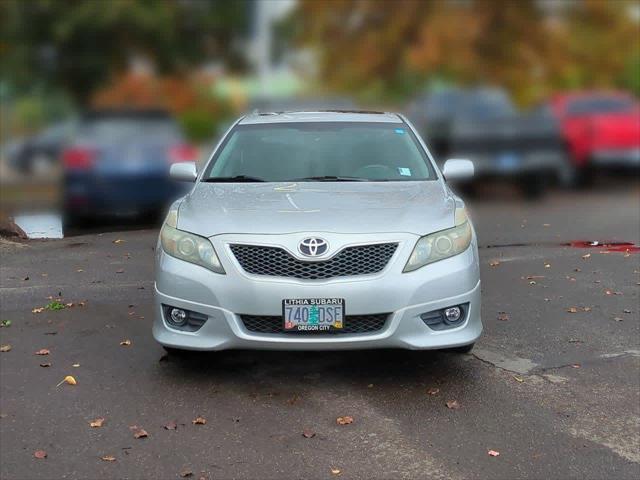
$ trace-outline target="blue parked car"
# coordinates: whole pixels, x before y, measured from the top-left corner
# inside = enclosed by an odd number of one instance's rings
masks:
[[[168,178],[171,164],[186,161],[196,161],[198,153],[195,148],[186,143],[177,123],[168,112],[161,110],[101,110],[88,112],[81,117],[75,139],[62,154],[63,174],[63,203],[65,225],[80,224],[103,217],[129,217],[155,214],[162,211],[175,199],[185,193],[185,186]]]

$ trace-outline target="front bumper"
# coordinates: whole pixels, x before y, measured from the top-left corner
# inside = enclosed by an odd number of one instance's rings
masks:
[[[640,147],[635,148],[599,150],[592,153],[591,160],[592,166],[601,167],[636,168],[640,167]]]
[[[309,281],[271,277],[257,277],[245,273],[225,246],[226,241],[215,236],[212,240],[227,273],[220,275],[169,256],[159,248],[157,258],[155,316],[152,334],[158,342],[169,347],[193,350],[255,349],[292,350],[325,350],[382,348],[435,349],[468,345],[476,341],[481,333],[479,262],[475,237],[470,248],[461,254],[405,274],[402,269],[418,237],[407,234],[394,238],[400,245],[386,268],[377,275]],[[345,298],[346,316],[390,313],[381,330],[370,333],[328,334],[255,333],[246,329],[240,315],[281,315],[283,298],[320,298]],[[427,326],[419,316],[423,313],[465,303],[470,304],[463,324],[452,329],[436,331]],[[162,305],[182,308],[207,315],[208,319],[197,332],[186,332],[171,328],[165,320]]]

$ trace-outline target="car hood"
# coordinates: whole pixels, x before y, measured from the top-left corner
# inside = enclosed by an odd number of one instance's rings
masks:
[[[455,199],[440,181],[425,181],[421,182],[324,182],[249,184],[198,183],[192,192],[186,196],[179,207],[178,224],[179,229],[207,237],[226,233],[277,234],[305,232],[366,233],[389,232],[403,232],[422,235],[452,227],[454,223]]]

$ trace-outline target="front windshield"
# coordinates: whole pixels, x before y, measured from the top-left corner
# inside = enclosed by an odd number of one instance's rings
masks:
[[[631,111],[634,107],[634,102],[629,98],[618,96],[602,96],[598,97],[591,97],[572,101],[568,106],[567,111],[568,115],[578,115],[600,113],[613,113]]]
[[[203,181],[230,180],[237,179],[273,182],[306,181],[398,181],[432,180],[436,178],[435,173],[413,134],[405,124],[396,123],[328,122],[302,122],[298,123],[277,123],[236,126],[219,150],[203,176]]]

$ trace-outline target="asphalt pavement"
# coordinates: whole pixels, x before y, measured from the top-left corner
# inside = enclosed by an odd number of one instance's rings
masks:
[[[1,327],[0,380],[0,475],[1,479],[206,478],[349,478],[640,479],[640,254],[620,248],[570,242],[640,242],[640,189],[628,186],[608,186],[592,192],[557,192],[534,204],[506,194],[470,204],[479,238],[482,274],[484,334],[471,354],[405,351],[302,352],[227,352],[198,354],[183,358],[167,356],[151,337],[155,229],[84,233],[58,241],[0,242],[0,320],[11,325]],[[337,417],[352,416],[353,422],[339,426]],[[58,383],[71,374],[78,384]],[[92,428],[89,423],[102,418],[102,426]],[[46,452],[46,458],[35,458],[36,451]]]

